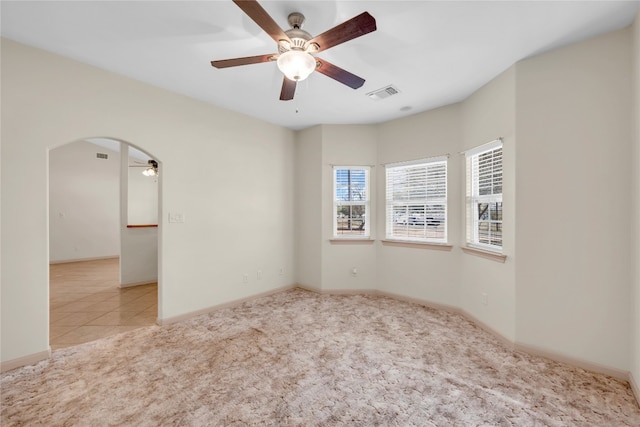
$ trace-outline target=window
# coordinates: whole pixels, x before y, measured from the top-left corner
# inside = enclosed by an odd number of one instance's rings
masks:
[[[369,167],[341,167],[335,166],[334,171],[333,236],[336,238],[368,238],[370,235],[369,212]]]
[[[447,243],[447,157],[386,165],[386,239],[441,243]]]
[[[467,227],[467,245],[498,252],[502,252],[502,220],[503,216],[502,193],[502,140],[498,140],[466,152],[467,190],[467,207],[466,211]]]

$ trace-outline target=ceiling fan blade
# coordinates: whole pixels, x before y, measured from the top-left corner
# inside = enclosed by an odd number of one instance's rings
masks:
[[[363,13],[330,29],[308,41],[307,45],[314,43],[319,46],[318,52],[322,51],[337,45],[356,38],[376,30],[376,19],[367,12]]]
[[[365,83],[365,79],[355,75],[320,58],[316,58],[318,64],[316,71],[321,73],[329,77],[354,89],[358,89],[360,87]]]
[[[236,58],[223,60],[211,61],[211,66],[218,68],[224,68],[238,66],[267,62],[277,59],[278,54],[268,54],[264,55],[259,55],[255,56],[247,57]]]
[[[233,0],[235,4],[239,7],[261,28],[274,40],[277,42],[281,40],[291,41],[285,33],[256,0]]]
[[[284,77],[280,97],[279,99],[284,101],[289,100],[293,100],[297,84],[297,82]]]

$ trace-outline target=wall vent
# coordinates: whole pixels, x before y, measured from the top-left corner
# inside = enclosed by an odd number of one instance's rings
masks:
[[[384,99],[397,94],[400,93],[399,89],[393,85],[389,85],[383,88],[370,92],[366,95],[372,99],[377,100]]]
[[[100,159],[108,159],[108,154],[102,153],[96,153],[96,157]]]

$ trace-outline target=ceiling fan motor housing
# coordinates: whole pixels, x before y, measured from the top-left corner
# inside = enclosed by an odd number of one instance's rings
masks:
[[[291,28],[284,33],[290,38],[290,43],[279,43],[279,52],[282,53],[292,49],[299,50],[305,50],[306,44],[313,37],[306,31],[301,29],[305,19],[304,15],[298,12],[294,12],[288,15],[288,23],[290,24]]]
[[[303,25],[305,20],[305,16],[301,13],[297,12],[293,12],[289,14],[287,19],[289,24],[291,28],[295,28],[300,29]]]

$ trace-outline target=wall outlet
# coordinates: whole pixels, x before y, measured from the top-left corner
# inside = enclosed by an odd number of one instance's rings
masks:
[[[261,280],[262,278],[262,270],[258,270],[256,276],[257,276],[257,280]]]
[[[356,267],[355,267],[354,266],[351,270],[351,275],[355,277],[356,275],[357,277],[358,271]]]
[[[249,282],[249,278],[248,274],[243,274],[243,283],[247,284]]]
[[[488,294],[485,292],[484,291],[481,295],[481,299],[482,305],[487,306],[488,304]]]
[[[279,269],[279,274],[281,277],[284,273],[284,269],[285,268],[281,267]]]

